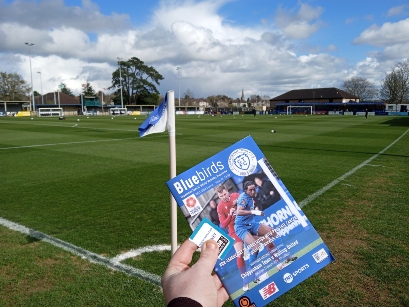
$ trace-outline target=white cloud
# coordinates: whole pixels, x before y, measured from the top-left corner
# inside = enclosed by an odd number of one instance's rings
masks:
[[[205,1],[197,2],[190,0],[172,0],[170,1],[161,1],[158,9],[154,13],[152,20],[151,26],[155,27],[159,26],[169,30],[174,22],[181,21],[197,25],[196,26],[214,29],[215,33],[222,33],[222,23],[223,19],[217,14],[217,10],[227,1],[219,0]]]
[[[281,7],[277,11],[275,19],[276,24],[282,29],[285,34],[292,38],[299,39],[303,39],[307,38],[320,29],[324,25],[319,19],[324,9],[320,7],[313,7],[307,4],[302,3],[298,12],[296,12],[293,10],[287,10]]]
[[[392,7],[388,10],[387,15],[389,17],[393,16],[404,15],[408,13],[409,5],[400,5],[402,6],[398,6]]]
[[[393,23],[391,22],[386,22],[381,26],[373,25],[367,29],[362,32],[359,37],[354,39],[354,43],[359,44],[368,44],[373,46],[377,46],[386,47],[392,44],[406,43],[409,39],[409,18]]]
[[[329,51],[337,51],[338,49],[338,47],[336,45],[332,44],[328,46],[327,49]]]
[[[65,6],[64,0],[47,0],[37,1],[15,0],[8,3],[0,3],[0,19],[2,23],[12,23],[17,22],[35,29],[51,29],[58,25],[70,28],[71,27],[80,29],[86,32],[109,32],[113,33],[131,28],[130,20],[128,15],[113,13],[109,16],[101,14],[97,5],[89,0],[82,0],[82,7],[74,6]]]
[[[299,57],[299,58],[302,63],[306,63],[309,62],[316,57],[318,56],[315,54],[310,54],[308,55],[303,55]]]

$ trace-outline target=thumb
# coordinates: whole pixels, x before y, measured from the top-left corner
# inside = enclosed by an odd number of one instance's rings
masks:
[[[199,260],[196,262],[195,266],[206,273],[207,273],[211,274],[216,263],[218,255],[219,249],[217,242],[213,240],[209,240],[205,242],[204,242],[201,248],[201,252]]]

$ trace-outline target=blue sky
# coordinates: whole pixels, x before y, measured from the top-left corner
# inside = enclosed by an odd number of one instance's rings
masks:
[[[110,86],[112,70],[116,69],[116,57],[128,59],[134,56],[155,67],[165,78],[158,87],[162,95],[173,88],[177,96],[178,84],[176,66],[181,67],[180,74],[181,96],[188,88],[197,98],[211,95],[224,94],[234,98],[239,98],[243,87],[246,96],[258,95],[274,97],[292,89],[323,87],[341,87],[344,80],[353,77],[364,77],[378,86],[385,73],[389,72],[397,62],[409,58],[409,2],[401,0],[346,0],[342,1],[316,0],[297,1],[293,0],[278,1],[266,0],[133,0],[120,1],[98,0],[30,0],[0,0],[0,71],[17,72],[29,83],[30,79],[28,48],[24,42],[35,43],[31,48],[34,90],[40,91],[40,80],[37,71],[41,71],[43,92],[55,91],[60,81],[66,83],[77,95],[80,91],[82,82],[89,81],[96,91]]]

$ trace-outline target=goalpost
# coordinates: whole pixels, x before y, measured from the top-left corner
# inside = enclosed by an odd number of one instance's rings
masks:
[[[62,108],[39,108],[38,111],[38,116],[41,117],[46,117],[44,116],[53,117],[62,116],[64,115],[63,110]]]
[[[311,116],[313,113],[313,106],[287,106],[287,115],[293,114],[292,113],[292,109],[308,109],[310,110],[306,112],[308,113],[309,112]]]
[[[127,112],[127,108],[110,108],[110,115],[119,116],[124,116],[128,115]]]

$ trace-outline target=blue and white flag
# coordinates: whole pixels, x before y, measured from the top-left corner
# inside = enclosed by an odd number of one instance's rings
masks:
[[[141,125],[138,129],[140,133],[140,137],[142,137],[154,133],[158,133],[166,131],[168,118],[167,112],[168,104],[167,93],[164,100],[148,117]]]

